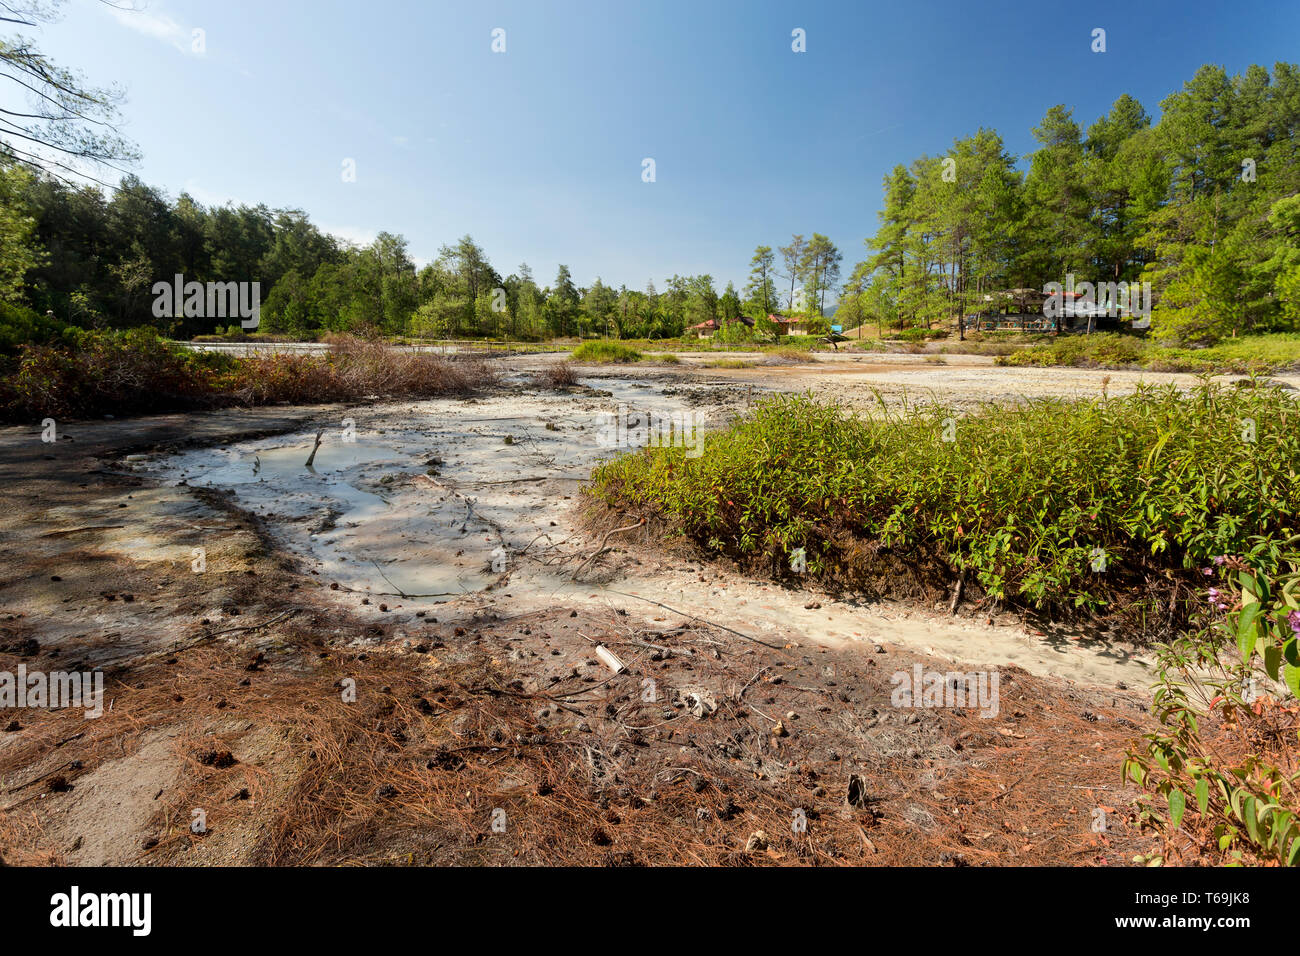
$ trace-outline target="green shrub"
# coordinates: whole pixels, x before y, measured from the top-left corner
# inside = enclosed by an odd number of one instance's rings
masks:
[[[1300,866],[1300,772],[1295,763],[1300,691],[1300,538],[1284,539],[1254,537],[1243,552],[1221,555],[1203,569],[1209,583],[1195,629],[1160,649],[1153,712],[1162,726],[1129,751],[1123,776],[1145,789],[1138,802],[1140,822],[1167,838],[1162,852],[1135,862],[1168,863],[1171,856],[1194,856],[1231,864],[1262,862]]]
[[[907,342],[921,342],[948,338],[950,333],[944,329],[929,329],[920,327],[885,333],[884,339]]]
[[[1113,368],[1140,367],[1155,371],[1180,372],[1229,372],[1241,374],[1263,373],[1300,367],[1300,334],[1282,333],[1246,336],[1236,339],[1226,339],[1211,347],[1198,349],[1169,347],[1160,345],[1134,335],[1118,333],[1096,333],[1089,335],[1066,335],[1049,342],[1000,356],[996,364],[1012,366],[1076,366]]]
[[[184,351],[160,338],[151,328],[142,328],[125,331],[82,333],[76,347],[26,346],[9,384],[9,415],[76,417],[86,415],[134,413],[160,408],[189,407],[210,388],[211,358]]]
[[[24,306],[0,301],[0,354],[11,355],[17,352],[20,346],[32,344],[46,344],[61,340],[75,340],[79,331],[58,320],[38,313]]]
[[[785,335],[777,338],[775,349],[796,349],[809,352],[821,344],[819,337],[808,335]]]
[[[594,363],[632,363],[641,361],[643,357],[641,352],[616,342],[603,340],[584,342],[572,351],[571,361]]]
[[[1115,608],[1145,615],[1148,633],[1164,633],[1184,619],[1196,570],[1217,555],[1240,552],[1251,533],[1290,534],[1300,511],[1300,409],[1283,391],[1271,388],[1223,388],[1206,384],[1188,395],[1170,387],[1145,387],[1130,395],[1083,402],[1045,401],[967,415],[933,406],[858,418],[805,396],[771,398],[728,431],[707,436],[704,456],[687,460],[680,449],[655,449],[610,460],[594,470],[591,494],[613,506],[657,515],[710,552],[784,576],[793,550],[804,547],[809,571],[852,585],[869,578],[887,561],[937,563],[950,579],[963,568],[989,597],[1052,610]],[[1245,420],[1253,422],[1255,442],[1241,440]],[[1106,573],[1093,570],[1101,555]]]
[[[740,321],[734,321],[725,324],[712,335],[710,342],[725,345],[744,345],[757,343],[764,337],[753,328]]]

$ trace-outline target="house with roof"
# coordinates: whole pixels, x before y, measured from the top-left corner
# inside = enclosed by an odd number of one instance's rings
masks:
[[[704,339],[709,338],[725,324],[716,319],[710,319],[689,327],[688,331],[696,333],[697,338]],[[747,316],[741,315],[737,320],[751,328],[754,326],[754,320]]]
[[[793,334],[796,335],[805,335],[809,334],[807,317],[795,316],[788,317],[778,313],[767,315],[768,320],[775,325],[775,335],[780,336]]]

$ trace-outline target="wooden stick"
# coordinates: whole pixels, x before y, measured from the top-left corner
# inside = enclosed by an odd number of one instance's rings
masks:
[[[645,524],[645,519],[641,518],[637,523],[609,530],[604,534],[598,547],[594,553],[590,556],[573,572],[572,579],[576,580],[578,575],[585,567],[602,554],[605,552],[605,543],[612,534],[620,532],[632,530]]]
[[[316,453],[322,443],[322,437],[324,429],[323,427],[317,431],[313,448],[304,466],[311,469]]]

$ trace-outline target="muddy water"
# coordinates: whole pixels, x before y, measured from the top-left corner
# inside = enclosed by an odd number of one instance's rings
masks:
[[[198,449],[142,466],[170,482],[232,490],[241,506],[263,518],[284,545],[324,579],[345,590],[410,599],[441,599],[481,590],[518,570],[511,556],[540,540],[543,547],[572,533],[565,515],[577,488],[597,461],[616,452],[602,444],[602,413],[614,414],[620,406],[656,414],[694,414],[650,385],[628,381],[600,383],[610,396],[528,395],[481,400],[433,400],[347,413],[354,428],[346,432],[343,420],[319,422],[325,433],[311,468],[305,465],[314,443],[315,430],[219,448]]]

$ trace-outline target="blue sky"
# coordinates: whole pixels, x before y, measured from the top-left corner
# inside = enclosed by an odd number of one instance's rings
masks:
[[[302,208],[324,229],[363,242],[381,230],[404,234],[417,261],[435,258],[439,245],[472,233],[504,276],[526,260],[544,285],[564,261],[582,286],[595,279],[636,288],[679,274],[707,273],[741,288],[755,244],[785,244],[792,233],[826,233],[843,250],[846,274],[874,228],[886,171],[985,126],[996,128],[1016,155],[1032,147],[1030,130],[1055,102],[1070,105],[1085,126],[1128,91],[1155,114],[1160,100],[1209,61],[1239,73],[1251,63],[1300,60],[1300,2],[1061,3],[1054,0],[877,3],[633,2],[357,2],[353,0],[133,0],[136,11],[114,11],[93,0],[71,0],[61,21],[36,33],[44,50],[97,83],[118,82],[128,90],[126,133],[143,149],[140,177],[174,195],[185,189],[203,203],[243,202]],[[1106,29],[1107,52],[1091,52],[1092,29]],[[493,28],[505,29],[506,52],[491,52]],[[806,31],[806,53],[791,51],[793,29]],[[641,181],[645,157],[656,162],[656,182]],[[356,182],[343,182],[343,161],[356,160]],[[194,29],[203,30],[204,52],[192,50]]]

